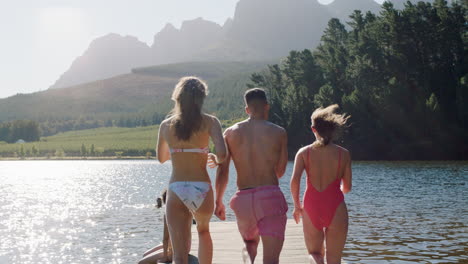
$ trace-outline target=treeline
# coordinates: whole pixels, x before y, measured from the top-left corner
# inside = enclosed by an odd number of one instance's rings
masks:
[[[39,140],[40,136],[40,131],[38,122],[29,120],[18,120],[14,121],[5,123],[0,123],[0,141],[4,141],[10,143],[16,142],[21,139],[25,141],[35,141]]]
[[[101,114],[97,116],[81,116],[78,118],[54,118],[48,117],[39,122],[40,130],[40,136],[50,136],[62,132],[97,128],[102,127],[126,127],[130,128],[154,125],[159,124],[164,119],[165,115],[158,112],[152,112],[150,113],[132,113],[110,114]]]
[[[148,159],[155,156],[155,150],[143,149],[129,149],[123,150],[105,149],[101,147],[95,148],[93,143],[88,148],[83,143],[80,149],[74,149],[66,151],[62,148],[59,148],[55,150],[43,150],[39,149],[36,145],[30,145],[30,147],[24,144],[19,144],[17,150],[12,152],[0,152],[0,157],[9,157],[25,159],[26,158],[34,158],[61,159],[67,157],[78,157],[85,158],[92,157],[94,158],[99,157],[103,157],[107,158],[112,157],[120,158],[124,156],[137,157],[145,157]]]
[[[351,115],[352,124],[345,133],[342,144],[351,149],[354,159],[468,159],[468,73],[467,52],[468,48],[467,15],[467,2],[449,4],[442,0],[436,0],[433,4],[422,2],[415,4],[408,2],[403,10],[396,10],[391,3],[384,3],[380,15],[355,11],[346,26],[337,19],[330,20],[317,50],[293,51],[280,65],[270,65],[268,70],[262,73],[253,74],[251,86],[267,87],[271,102],[271,120],[287,128],[289,136],[289,151],[292,156],[300,147],[310,143],[314,139],[310,129],[310,116],[314,108],[338,103],[343,111]]]

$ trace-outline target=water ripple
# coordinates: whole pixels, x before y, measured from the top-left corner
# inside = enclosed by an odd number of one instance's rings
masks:
[[[135,263],[144,251],[159,242],[162,236],[162,223],[163,211],[154,208],[156,198],[167,184],[171,168],[170,164],[160,165],[152,161],[6,161],[0,163],[0,251],[0,263]],[[349,235],[344,254],[344,260],[348,263],[464,263],[468,257],[468,218],[467,199],[468,162],[356,162],[353,166],[353,191],[346,196],[350,217]],[[285,178],[281,178],[281,186],[287,196],[288,204],[293,206],[289,193],[289,181],[293,166],[289,163]],[[235,191],[235,178],[231,176],[225,199],[226,204]],[[228,220],[234,220],[233,211],[227,210]],[[214,170],[210,170],[210,177],[214,178]],[[303,180],[302,191],[305,185]]]

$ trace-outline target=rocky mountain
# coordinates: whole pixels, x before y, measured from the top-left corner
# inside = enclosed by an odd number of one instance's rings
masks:
[[[363,14],[369,11],[374,13],[378,13],[380,9],[380,5],[373,0],[337,0],[326,6],[327,10],[331,13],[333,17],[336,17],[343,21],[348,20],[349,15],[353,13],[355,9],[356,10],[361,10]]]
[[[151,65],[153,62],[151,59],[151,48],[145,43],[140,41],[136,38],[131,36],[121,36],[117,34],[108,34],[108,35],[98,38],[91,42],[88,48],[83,55],[75,59],[69,69],[64,73],[60,77],[51,88],[56,88],[67,87],[96,80],[108,78],[121,74],[128,73],[130,68],[134,67]]]
[[[233,20],[232,27],[227,33],[222,46],[226,46],[229,44],[237,46],[237,52],[236,56],[247,58],[254,56],[262,59],[279,57],[287,54],[290,50],[297,49],[311,48],[317,44],[330,16],[324,6],[315,1],[305,0],[285,1],[287,0],[242,0],[238,2]]]
[[[394,7],[400,9],[404,8],[404,4],[408,2],[409,1],[415,4],[421,0],[386,0],[393,3]],[[423,0],[425,2],[429,2],[431,3],[435,1],[433,0]],[[450,0],[446,1],[450,3],[452,1]]]
[[[176,29],[173,25],[168,24],[158,33],[154,36],[154,43],[151,48],[152,50],[154,64],[163,64],[190,61],[202,50],[207,48],[217,42],[223,34],[223,28],[219,25],[213,22],[208,21],[198,18],[197,19],[183,22],[180,30]]]
[[[237,61],[274,59],[287,55],[290,50],[297,50],[316,47],[329,19],[335,16],[345,21],[355,9],[375,12],[379,12],[379,5],[373,0],[336,0],[328,5],[319,4],[316,0],[240,0],[237,4],[233,18],[227,20],[223,26],[200,18],[183,22],[179,30],[169,23],[159,32],[154,36],[154,42],[151,47],[134,37],[111,34],[94,40],[84,54],[76,59],[71,66],[57,81],[51,88],[61,88],[102,79],[129,72],[131,68],[150,65],[195,61]],[[398,8],[403,5],[404,0],[392,0]]]

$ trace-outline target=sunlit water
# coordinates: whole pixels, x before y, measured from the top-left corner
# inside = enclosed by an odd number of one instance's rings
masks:
[[[167,183],[171,168],[170,164],[160,165],[153,161],[1,161],[0,165],[0,263],[136,263],[144,251],[159,242],[162,236],[162,210],[154,209],[155,199]],[[353,166],[353,191],[345,197],[350,213],[350,229],[344,259],[347,263],[468,263],[468,162],[356,162]],[[292,206],[288,185],[293,165],[289,164],[285,177],[281,179],[281,186]],[[231,177],[225,201],[235,192],[234,177]],[[233,213],[228,210],[228,220],[234,220]],[[213,180],[214,170],[209,171]]]

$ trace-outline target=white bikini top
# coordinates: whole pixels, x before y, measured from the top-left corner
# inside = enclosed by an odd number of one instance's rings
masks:
[[[170,151],[171,155],[173,153],[180,153],[184,152],[191,153],[197,153],[208,154],[209,152],[209,148],[207,147],[203,148],[195,148],[191,149],[175,148],[171,148]]]

